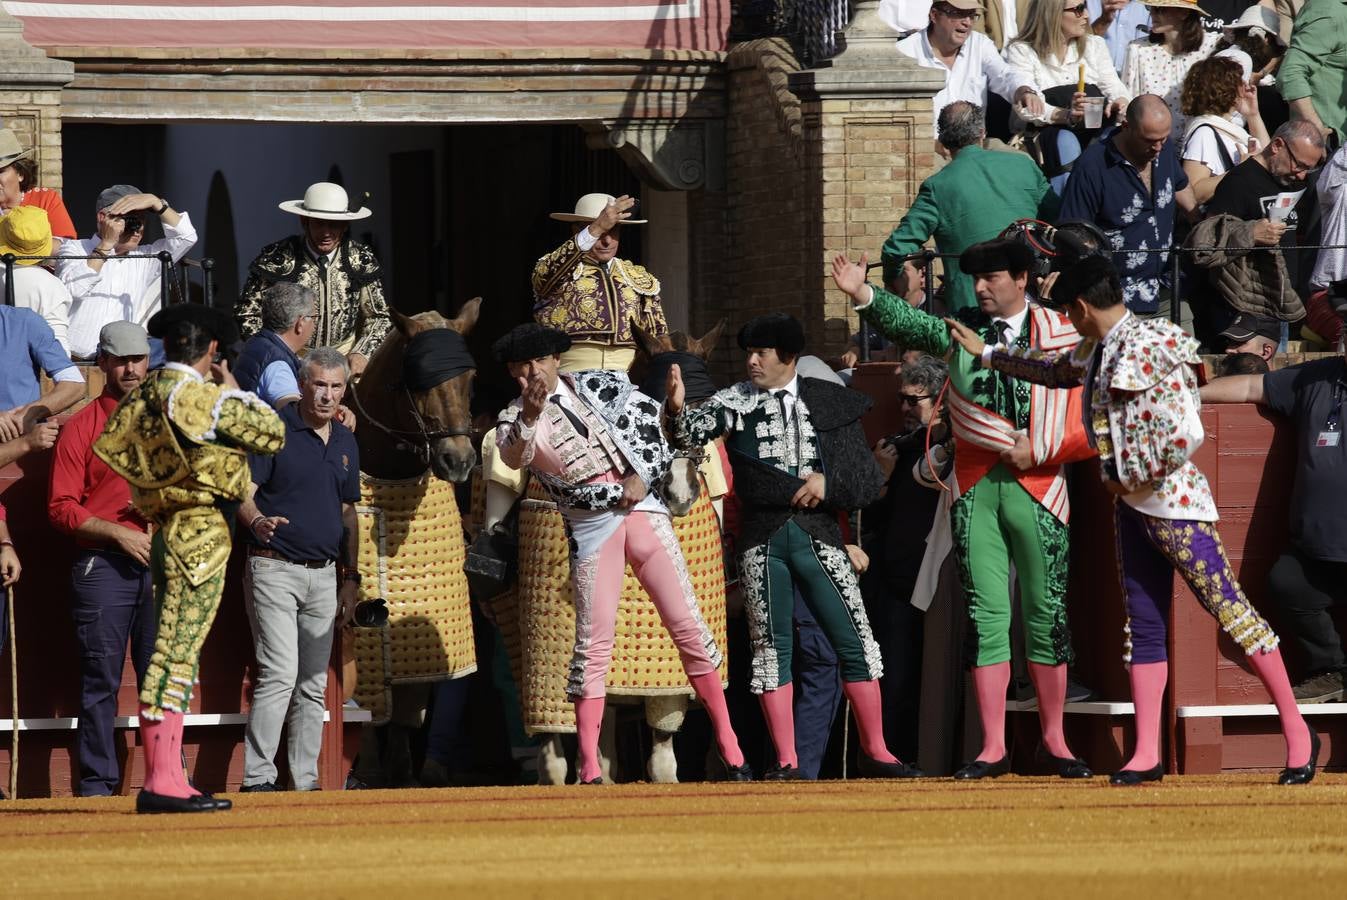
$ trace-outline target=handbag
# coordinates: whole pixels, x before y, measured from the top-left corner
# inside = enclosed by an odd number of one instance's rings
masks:
[[[517,521],[519,504],[517,500],[505,518],[489,529],[484,529],[468,548],[464,564],[464,571],[467,578],[470,598],[475,602],[486,603],[508,590],[514,584],[517,574],[517,554],[518,548]]]

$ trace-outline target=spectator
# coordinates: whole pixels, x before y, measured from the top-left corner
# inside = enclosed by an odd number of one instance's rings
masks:
[[[986,108],[989,89],[1013,104],[1023,104],[1037,112],[1042,112],[1042,100],[1023,78],[1003,60],[992,40],[972,30],[981,6],[980,0],[939,0],[930,6],[928,26],[900,40],[897,45],[899,52],[913,59],[923,67],[942,70],[946,84],[933,98],[933,113],[938,129],[939,113],[950,103],[960,99]]]
[[[1342,90],[1347,77],[1347,43],[1342,39],[1347,30],[1347,7],[1339,0],[1308,0],[1295,18],[1295,27],[1289,38],[1289,45],[1277,74],[1282,96],[1288,102],[1293,120],[1303,120],[1317,127],[1326,139],[1332,132],[1340,145],[1347,125],[1347,98]]]
[[[955,156],[951,162],[922,183],[915,201],[885,243],[882,252],[885,284],[896,285],[895,294],[907,294],[919,277],[916,269],[902,260],[905,255],[916,251],[932,236],[940,253],[957,254],[975,243],[993,238],[1009,223],[1020,218],[1053,218],[1058,202],[1037,167],[1025,155],[983,150],[984,120],[980,106],[958,100],[941,111],[938,126],[938,139]],[[954,267],[947,269],[946,303],[951,312],[975,306],[971,277]]]
[[[1169,291],[1168,255],[1178,210],[1191,214],[1197,204],[1177,157],[1171,135],[1170,111],[1160,98],[1145,93],[1128,104],[1125,124],[1102,138],[1082,154],[1064,193],[1060,218],[1090,221],[1108,234],[1121,276],[1126,305],[1135,313],[1148,316],[1159,314],[1163,293]]]
[[[187,213],[176,212],[164,199],[127,184],[116,184],[101,192],[96,203],[97,236],[63,243],[57,273],[70,292],[73,301],[70,315],[69,342],[74,359],[92,359],[97,351],[98,337],[104,324],[115,321],[131,321],[144,327],[161,306],[160,295],[148,289],[161,278],[161,262],[154,256],[166,250],[176,263],[196,244],[197,234]],[[141,248],[146,211],[158,214],[166,235],[146,248]]]
[[[280,282],[293,282],[312,289],[318,304],[316,325],[308,339],[308,346],[333,346],[347,354],[352,376],[360,375],[392,325],[382,287],[380,263],[371,248],[350,238],[350,222],[370,217],[370,209],[350,201],[341,185],[321,182],[309,186],[302,199],[282,202],[279,209],[299,216],[301,232],[264,247],[253,261],[235,312],[243,338],[249,338],[263,329],[262,300],[267,287]]]
[[[885,673],[880,680],[886,741],[901,758],[916,758],[923,638],[923,615],[910,602],[926,549],[926,543],[941,496],[918,480],[914,471],[927,457],[928,436],[936,454],[941,454],[949,430],[936,414],[937,402],[948,375],[944,361],[925,356],[903,367],[898,397],[903,418],[901,431],[876,443],[873,454],[886,480],[881,499],[867,510],[868,538],[865,549],[873,563],[861,578],[862,591],[876,640],[885,663]],[[950,461],[947,457],[941,476],[947,477]]]
[[[1007,43],[1015,38],[1023,24],[1028,21],[1033,0],[991,0],[985,4],[979,4],[979,14],[972,19],[974,29],[988,37],[998,52],[1004,50]],[[926,27],[930,10],[934,4],[929,0],[880,0],[879,17],[903,36]]]
[[[308,343],[314,332],[317,315],[316,297],[312,290],[302,284],[282,282],[269,286],[262,294],[261,316],[262,328],[246,342],[234,366],[234,374],[241,388],[255,392],[260,398],[277,410],[302,396],[298,381],[300,362],[298,354]]]
[[[1022,78],[1042,94],[1047,105],[1041,113],[1018,112],[1023,122],[1046,127],[1038,141],[1045,172],[1060,195],[1071,166],[1086,145],[1099,134],[1098,128],[1084,128],[1085,97],[1104,97],[1108,105],[1103,117],[1107,118],[1122,111],[1131,95],[1118,77],[1103,39],[1091,33],[1084,0],[1041,0],[1033,6],[1031,18],[1018,39],[1006,48],[1007,62],[1020,73]]]
[[[1267,373],[1270,369],[1269,361],[1256,353],[1248,352],[1230,352],[1215,362],[1215,377],[1226,377],[1234,375],[1259,375]]]
[[[358,447],[351,432],[335,420],[350,376],[345,355],[333,347],[311,350],[300,368],[301,398],[279,410],[286,432],[285,444],[277,455],[250,455],[252,486],[237,515],[248,540],[248,558],[244,579],[245,597],[255,644],[257,671],[246,731],[242,792],[277,791],[275,757],[283,725],[288,728],[288,762],[294,790],[317,790],[327,672],[335,626],[346,626],[353,613],[361,578],[356,568],[358,537],[355,504],[360,498]]]
[[[47,420],[71,406],[84,396],[84,379],[55,338],[50,327],[35,311],[0,304],[0,468],[32,451],[52,447],[57,435],[57,425]],[[42,395],[38,371],[45,372],[52,381],[52,388]]]
[[[1189,117],[1182,140],[1182,164],[1198,204],[1205,204],[1212,196],[1225,173],[1271,141],[1260,114],[1256,89],[1245,82],[1240,64],[1230,57],[1214,56],[1197,62],[1189,71],[1182,87],[1181,104],[1183,114]]]
[[[1324,290],[1314,291],[1306,301],[1306,318],[1301,327],[1301,338],[1308,348],[1340,352],[1344,349],[1341,340],[1343,333],[1343,315],[1347,313],[1347,281],[1336,281]]]
[[[1270,361],[1276,353],[1280,343],[1282,323],[1279,319],[1243,313],[1235,316],[1228,326],[1220,332],[1220,336],[1224,341],[1223,352],[1228,355],[1243,354],[1252,354],[1265,361]]]
[[[1252,74],[1250,81],[1257,87],[1258,101],[1265,127],[1271,133],[1289,119],[1289,108],[1278,90],[1276,72],[1286,52],[1286,42],[1279,34],[1279,20],[1276,12],[1263,5],[1250,6],[1232,23],[1225,27],[1223,36],[1216,46],[1216,54],[1221,55],[1235,48],[1248,56]],[[1297,5],[1302,1],[1294,0]]]
[[[46,211],[54,236],[65,239],[74,239],[77,234],[60,194],[53,190],[36,186],[37,168],[31,149],[24,149],[13,132],[0,126],[0,217],[19,207],[35,207]]]
[[[592,192],[578,199],[572,213],[556,212],[550,218],[570,224],[571,237],[536,262],[532,275],[534,297],[533,316],[537,323],[567,333],[573,344],[561,357],[561,371],[572,372],[598,368],[626,372],[635,357],[635,339],[630,325],[634,321],[654,337],[668,334],[658,279],[644,267],[618,257],[621,228],[647,222],[632,215],[638,201],[625,195],[618,197]]]
[[[1347,279],[1347,204],[1344,200],[1344,191],[1347,187],[1347,148],[1339,148],[1330,158],[1314,184],[1321,217],[1320,243],[1323,247],[1317,254],[1307,285],[1311,291],[1325,289],[1336,282]]]
[[[1123,70],[1128,46],[1134,40],[1146,37],[1150,30],[1151,18],[1146,4],[1140,0],[1088,0],[1088,12],[1093,33],[1105,39],[1114,67],[1120,74]]]
[[[97,364],[107,378],[102,394],[74,415],[59,433],[52,458],[47,518],[55,529],[73,537],[79,550],[71,571],[71,608],[80,655],[81,688],[77,748],[79,779],[75,792],[84,797],[113,795],[121,777],[114,731],[118,692],[128,647],[138,683],[144,676],[152,653],[157,615],[149,566],[150,544],[146,521],[132,506],[130,485],[93,454],[92,447],[120,399],[139,385],[148,371],[149,347],[145,330],[132,322],[113,322],[102,327]]]
[[[1180,104],[1181,88],[1188,70],[1197,62],[1211,55],[1220,39],[1219,33],[1204,31],[1201,18],[1207,14],[1192,0],[1148,0],[1152,23],[1149,37],[1133,41],[1129,48],[1123,71],[1123,79],[1131,95],[1152,94],[1163,99],[1171,111],[1171,136],[1178,141],[1185,133],[1186,119]]]
[[[69,353],[68,334],[69,315],[72,299],[65,285],[36,259],[16,259],[14,271],[14,306],[34,310],[46,321],[63,350]],[[46,257],[52,253],[53,237],[46,211],[37,207],[18,207],[0,220],[0,256],[11,253],[17,257]],[[5,270],[0,267],[0,290],[4,290]]]
[[[1298,703],[1316,703],[1344,698],[1344,647],[1328,611],[1347,602],[1347,526],[1342,499],[1347,492],[1347,441],[1341,440],[1341,416],[1347,372],[1347,363],[1341,355],[1303,363],[1263,375],[1243,375],[1214,380],[1201,389],[1204,403],[1255,402],[1289,418],[1296,432],[1297,460],[1290,502],[1290,542],[1268,572],[1268,599],[1281,609],[1279,632],[1299,650],[1302,679],[1292,690]]]
[[[1305,251],[1294,250],[1298,234],[1305,243],[1316,243],[1319,229],[1316,193],[1303,187],[1307,178],[1322,165],[1325,150],[1322,135],[1309,123],[1294,121],[1280,127],[1265,149],[1234,168],[1224,177],[1207,205],[1208,216],[1189,237],[1194,265],[1208,271],[1206,294],[1195,313],[1196,334],[1210,345],[1212,330],[1220,331],[1235,312],[1246,312],[1292,322],[1305,318],[1299,286],[1308,266],[1301,267]],[[1248,251],[1248,247],[1268,248]]]

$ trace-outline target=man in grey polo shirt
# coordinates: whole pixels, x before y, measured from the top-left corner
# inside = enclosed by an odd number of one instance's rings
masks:
[[[317,761],[321,745],[327,670],[335,628],[350,620],[358,594],[356,503],[360,496],[358,449],[352,433],[336,419],[350,374],[345,355],[330,346],[312,350],[299,366],[300,400],[281,407],[279,414],[286,427],[285,446],[276,456],[250,456],[252,486],[238,516],[249,547],[244,577],[245,597],[254,639],[257,665],[245,741],[243,791],[277,791],[275,757],[283,724],[288,728],[288,761],[295,790],[312,790],[318,787]]]

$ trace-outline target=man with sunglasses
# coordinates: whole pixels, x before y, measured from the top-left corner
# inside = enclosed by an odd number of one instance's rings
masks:
[[[96,356],[101,328],[110,322],[124,320],[144,326],[161,307],[159,283],[162,268],[156,254],[167,250],[176,264],[197,242],[197,234],[187,213],[175,211],[165,199],[130,185],[117,183],[101,192],[96,203],[97,236],[63,243],[56,273],[69,290],[72,298],[68,333],[71,356],[77,359],[92,359]],[[147,215],[158,215],[165,236],[146,247],[141,247]]]
[[[1326,152],[1323,134],[1310,123],[1299,119],[1282,125],[1265,148],[1225,173],[1206,209],[1207,219],[1194,231],[1189,244],[1200,251],[1193,259],[1196,265],[1206,270],[1206,304],[1198,303],[1196,336],[1213,345],[1211,334],[1223,330],[1240,311],[1296,322],[1305,316],[1302,298],[1310,293],[1308,283],[1317,251],[1297,248],[1320,244],[1321,217],[1315,183]]]
[[[1030,113],[1041,114],[1044,108],[1040,96],[1001,57],[993,40],[973,30],[982,10],[979,0],[938,0],[930,6],[928,28],[903,37],[897,44],[899,52],[913,59],[922,67],[942,70],[945,74],[945,86],[933,97],[933,118],[937,118],[944,107],[955,101],[964,100],[985,108],[989,91],[995,92],[1013,105],[1022,104]]]

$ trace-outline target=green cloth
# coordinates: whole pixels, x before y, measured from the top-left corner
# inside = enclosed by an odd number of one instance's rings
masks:
[[[1317,114],[1324,125],[1337,131],[1339,137],[1347,136],[1347,104],[1344,100],[1344,85],[1347,81],[1347,0],[1309,0],[1296,18],[1289,48],[1277,72],[1277,81],[1283,98],[1289,101],[1309,97]]]
[[[1016,423],[1016,428],[1027,429],[1030,409],[1030,386],[1028,382],[1004,377],[990,369],[982,367],[979,359],[957,348],[949,361],[949,377],[952,388],[973,402]],[[871,285],[874,291],[872,303],[860,310],[860,315],[890,339],[909,349],[920,350],[938,357],[946,356],[951,346],[948,327],[942,319],[916,309],[900,298],[881,287]],[[989,345],[1000,343],[1000,336],[989,317],[975,305],[952,316],[977,331]],[[1027,350],[1031,331],[1030,316],[1026,315],[1014,345]]]
[[[1007,225],[1020,218],[1055,219],[1059,200],[1032,159],[1024,153],[992,151],[974,145],[960,150],[949,164],[923,182],[914,203],[886,241],[881,252],[885,284],[890,284],[902,268],[901,257],[918,251],[933,236],[939,252],[958,254],[974,243],[996,238]],[[971,279],[959,269],[956,258],[945,260],[946,306],[952,312],[976,306]]]
[[[1073,661],[1065,601],[1069,556],[1069,529],[1023,489],[1005,463],[997,465],[954,503],[951,510],[952,537],[976,647],[973,666],[993,665],[1010,660],[1011,600],[1009,590],[1010,565],[1013,561],[1017,573],[1026,644],[1026,658],[1032,662],[1053,666]]]

